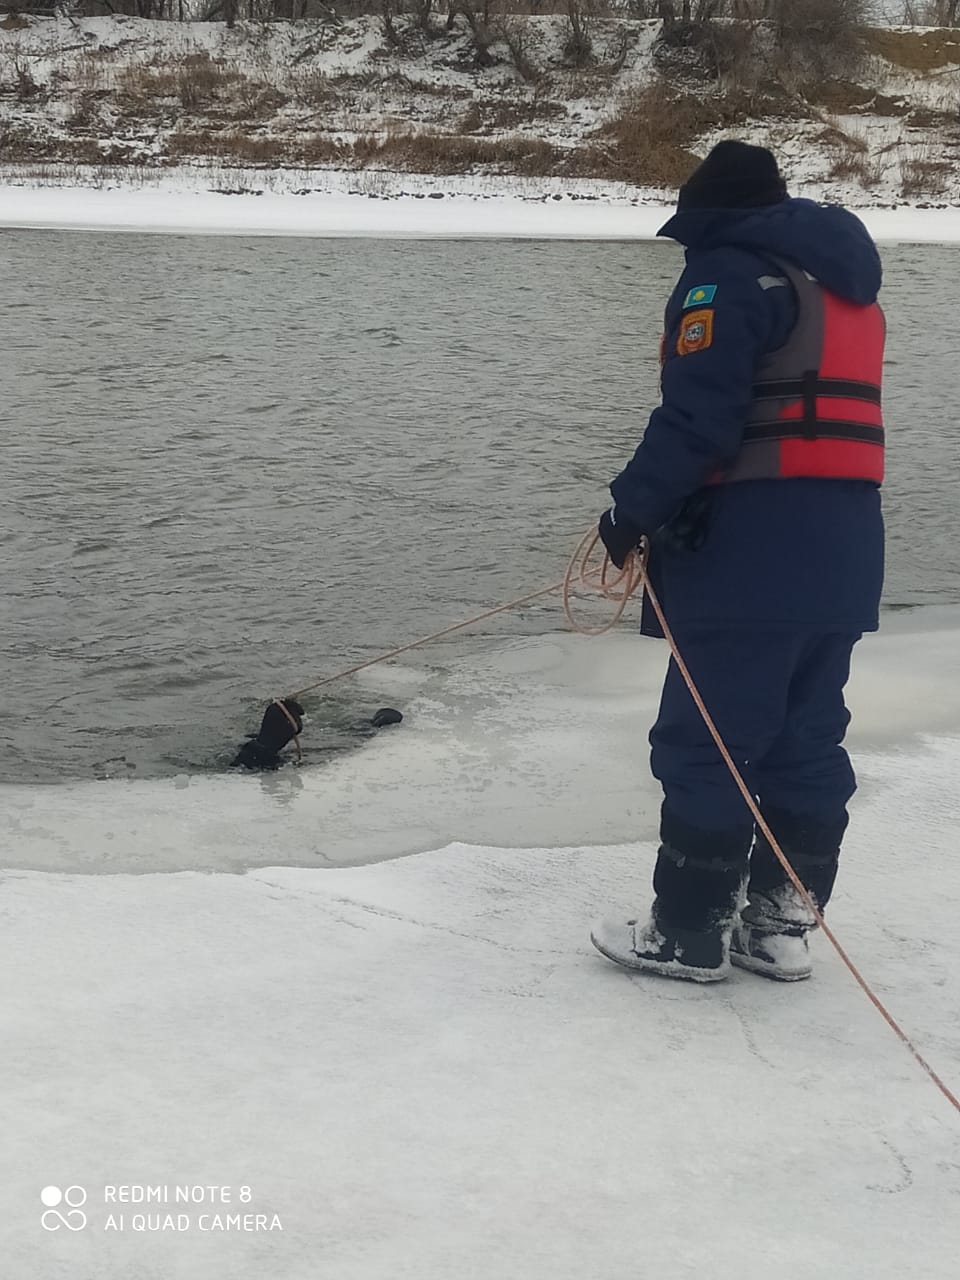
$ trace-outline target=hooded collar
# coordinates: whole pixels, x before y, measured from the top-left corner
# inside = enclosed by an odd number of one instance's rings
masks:
[[[693,253],[733,248],[785,258],[817,279],[824,287],[856,304],[866,305],[876,301],[883,275],[878,251],[864,224],[853,214],[838,206],[822,205],[807,199],[789,198],[777,204],[753,209],[687,210],[674,214],[657,234],[677,240]]]

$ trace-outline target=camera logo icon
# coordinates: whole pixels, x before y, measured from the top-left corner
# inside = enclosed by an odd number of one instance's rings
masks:
[[[43,1188],[40,1194],[40,1199],[45,1208],[41,1216],[41,1224],[45,1230],[56,1231],[63,1227],[72,1231],[80,1231],[87,1226],[87,1216],[80,1207],[86,1203],[87,1193],[83,1187],[76,1185],[69,1186],[62,1190],[56,1186],[51,1185]]]

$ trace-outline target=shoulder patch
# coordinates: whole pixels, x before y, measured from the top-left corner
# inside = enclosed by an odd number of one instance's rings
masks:
[[[677,354],[681,356],[691,354],[709,347],[712,345],[714,313],[713,309],[706,309],[691,312],[683,317],[677,341]]]
[[[696,286],[690,290],[683,301],[683,310],[696,306],[706,306],[714,302],[718,287],[714,284]]]

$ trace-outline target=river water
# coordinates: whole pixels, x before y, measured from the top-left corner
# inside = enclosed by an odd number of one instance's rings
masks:
[[[7,231],[0,234],[0,351],[2,614],[0,633],[0,781],[161,775],[224,767],[232,745],[257,722],[263,700],[558,578],[573,544],[606,501],[605,485],[631,453],[656,395],[659,316],[680,262],[677,249],[664,244],[251,239]],[[960,603],[959,436],[950,407],[958,374],[952,316],[960,285],[960,251],[949,246],[885,249],[888,322],[888,608]],[[366,684],[362,706],[348,687],[312,703],[311,756],[351,745],[355,719],[375,709],[377,689]],[[460,638],[466,650],[484,635],[557,631],[564,623],[551,600]]]

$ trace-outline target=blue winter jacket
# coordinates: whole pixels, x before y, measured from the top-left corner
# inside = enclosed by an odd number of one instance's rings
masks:
[[[771,279],[784,276],[775,259],[789,259],[837,295],[862,305],[876,301],[882,279],[878,251],[861,221],[846,210],[791,198],[780,204],[756,210],[682,212],[670,219],[659,233],[686,245],[686,267],[667,306],[661,405],[654,412],[632,460],[610,486],[617,514],[652,536],[651,573],[672,626],[801,626],[819,630],[876,630],[883,574],[883,527],[878,486],[864,481],[801,478],[750,481],[704,487],[708,476],[738,453],[759,359],[784,344],[798,316],[792,286],[771,287]],[[700,289],[714,312],[710,344],[682,355],[676,354],[682,316]],[[671,533],[692,507],[704,537],[697,550],[680,549]]]

